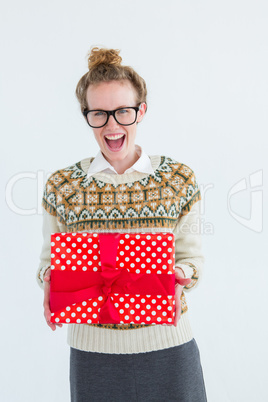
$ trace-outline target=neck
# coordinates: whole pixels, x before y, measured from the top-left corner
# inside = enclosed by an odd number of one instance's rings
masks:
[[[129,168],[134,165],[134,164],[139,158],[139,156],[136,151],[135,151],[132,156],[133,157],[128,157],[122,160],[118,160],[112,161],[106,158],[106,157],[103,153],[103,155],[107,160],[114,168],[118,174],[122,174]]]

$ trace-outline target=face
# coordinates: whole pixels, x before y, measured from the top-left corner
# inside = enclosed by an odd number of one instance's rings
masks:
[[[110,116],[106,126],[99,128],[92,128],[96,140],[104,156],[112,166],[120,166],[120,164],[126,168],[134,163],[136,158],[135,145],[137,122],[141,121],[145,113],[146,105],[143,103],[137,115],[137,120],[133,125],[127,126],[123,126],[117,123],[113,116]],[[117,109],[122,107],[137,106],[135,90],[132,85],[128,80],[122,81],[123,82],[117,81],[104,82],[94,85],[90,85],[87,91],[87,102],[89,110],[99,109],[108,111]],[[115,141],[105,137],[107,136],[113,138],[121,136],[123,137]]]

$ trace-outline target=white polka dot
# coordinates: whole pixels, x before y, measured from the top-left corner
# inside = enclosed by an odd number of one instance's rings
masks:
[[[92,310],[91,306],[90,308],[89,306],[87,309],[88,312],[91,312]]]
[[[168,309],[170,311],[172,311],[172,306],[168,306],[167,310]]]
[[[120,255],[124,255],[124,251],[120,251],[119,255],[120,253]]]
[[[63,264],[61,267],[61,270],[65,270],[66,268]]]
[[[140,272],[140,270],[138,269],[136,269],[136,273],[139,274]]]
[[[150,313],[154,316],[157,314],[155,313],[157,312],[153,311]]]
[[[121,301],[119,302],[124,302],[124,298],[122,297],[121,296],[119,300]]]
[[[72,266],[72,270],[75,271],[76,270],[76,266]]]
[[[156,300],[154,299],[153,298],[151,302],[154,304],[156,303]]]
[[[131,297],[130,302],[134,303],[132,302],[135,302],[135,300],[136,299],[132,298]]]
[[[135,310],[131,309],[130,312],[131,314],[135,314]]]
[[[86,316],[86,313],[83,313],[82,316],[84,318],[86,318],[87,314]]]
[[[153,247],[154,246],[157,244],[154,240],[152,243]]]
[[[78,237],[77,240],[77,242],[81,242],[82,240],[82,238]]]
[[[162,272],[163,271],[159,270],[158,269],[157,274],[162,274]]]
[[[172,235],[171,237],[170,235],[168,238],[169,241],[172,241],[173,239]]]
[[[163,316],[166,316],[167,314],[166,310],[165,312],[164,310],[162,313]]]
[[[75,248],[76,247],[76,243],[72,243],[72,247]]]
[[[157,305],[157,309],[160,310],[163,308],[159,305]]]
[[[151,309],[151,305],[147,304],[149,305],[146,305],[147,310],[148,309]]]
[[[67,239],[67,241],[71,241],[71,237],[67,237],[66,241]]]
[[[160,322],[161,322],[161,317],[157,317],[157,321]]]
[[[129,309],[127,308],[129,308],[129,304],[127,302],[125,305],[125,308]]]
[[[92,318],[93,316],[93,318],[97,318],[97,314],[93,314]]]
[[[86,300],[85,302],[84,300],[82,303],[83,306],[86,306],[87,304]]]
[[[141,310],[141,314],[144,315],[146,314],[145,310]]]
[[[126,261],[128,262],[130,260],[129,257],[126,257],[125,260]]]
[[[98,256],[94,255],[93,258],[95,260],[99,259],[98,258]]]
[[[93,248],[97,248],[99,246],[97,244],[93,244]]]
[[[120,265],[120,267],[124,267],[124,263],[122,262],[118,265]]]
[[[140,239],[140,235],[137,234],[135,237],[137,238],[135,239]]]
[[[72,307],[68,306],[66,307],[66,311],[70,311],[72,309],[70,308]]]
[[[100,295],[98,298],[99,301],[102,301],[103,299],[102,295],[101,297]]]
[[[147,263],[150,263],[151,261],[150,257],[149,259],[148,257],[146,260]]]
[[[124,240],[122,239],[120,239],[119,243],[122,244],[124,244]]]
[[[51,255],[51,258],[54,258],[55,256],[55,254],[53,252]]]
[[[164,269],[167,269],[167,267],[168,266],[164,265],[163,264],[162,269],[166,270]]]
[[[97,267],[93,267],[93,271],[96,272],[98,271],[98,268]]]
[[[147,238],[145,239],[150,240],[151,238],[151,236],[149,235],[145,237]]]
[[[63,312],[62,311],[60,315],[63,317],[65,316],[65,313]]]
[[[55,266],[53,265],[51,265],[51,270],[54,270],[55,268]]]
[[[60,239],[59,235],[58,237],[57,235],[56,240],[59,241]]]
[[[88,318],[87,323],[91,324],[89,323],[92,323],[92,321],[93,320],[89,319]]]
[[[150,252],[151,251],[151,247],[147,246],[149,247],[146,247],[146,251]]]
[[[92,265],[92,261],[90,261],[86,264],[91,265]]]
[[[151,270],[146,270],[147,275],[148,274],[151,274]]]
[[[141,255],[143,257],[147,256],[146,255],[146,253],[142,252]]]
[[[129,316],[127,314],[125,317],[125,320],[129,320]]]
[[[152,253],[152,255],[151,253],[152,257],[156,257],[156,253]]]
[[[147,318],[146,316],[146,320],[149,321],[152,319],[148,316]]]
[[[76,321],[77,323],[81,323],[81,319],[77,319]]]
[[[76,316],[76,313],[72,312],[74,313],[71,313],[71,316],[74,317]]]
[[[136,307],[138,310],[140,308],[140,304],[136,304],[135,308]]]
[[[165,246],[167,245],[167,242],[163,242],[162,245]]]
[[[55,242],[51,242],[51,246],[55,246]]]
[[[137,315],[135,318],[136,321],[139,321],[140,319],[139,315],[138,317]]]
[[[88,256],[84,255],[83,254],[82,259],[86,260],[84,259],[87,259],[87,257]]]
[[[93,302],[93,306],[96,307],[97,306],[97,302]]]
[[[141,245],[145,245],[147,243],[145,241],[141,241]]]
[[[146,300],[143,298],[141,300],[142,303],[145,303]]]
[[[90,238],[87,240],[90,244],[92,241],[92,239]]]
[[[61,320],[59,318],[55,318],[55,322],[59,322]]]
[[[164,252],[162,255],[163,258],[166,258],[167,256],[166,252],[165,254]]]
[[[119,311],[120,314],[123,314],[124,312],[123,308],[122,310],[121,308]]]
[[[136,246],[136,250],[139,251],[140,250],[140,246]]]
[[[70,323],[70,319],[68,318],[66,318],[66,323]]]
[[[119,306],[119,304],[118,303],[114,303],[115,307],[118,308]]]
[[[172,318],[168,318],[168,322],[172,322]]]
[[[77,307],[76,309],[79,313],[81,311],[81,307]]]

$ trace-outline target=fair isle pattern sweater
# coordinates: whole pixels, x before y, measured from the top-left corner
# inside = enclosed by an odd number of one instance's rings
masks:
[[[190,226],[198,224],[200,200],[200,191],[194,173],[189,167],[166,156],[150,156],[154,174],[147,174],[136,172],[118,175],[112,175],[99,172],[87,179],[87,169],[94,158],[87,158],[68,167],[57,171],[50,176],[46,184],[42,203],[44,210],[44,225],[43,229],[44,241],[38,275],[39,285],[43,286],[43,272],[50,264],[49,240],[50,233],[57,232],[155,232],[173,232],[175,236],[175,266],[187,267],[192,270],[191,283],[183,288],[187,292],[197,285],[202,270],[203,258],[201,251],[201,242],[199,233],[194,233]],[[160,349],[178,345],[192,339],[191,329],[187,317],[188,309],[184,292],[182,292],[181,301],[181,317],[177,327],[166,325],[134,324],[103,325],[99,324],[74,324],[68,325],[68,344],[79,349],[108,353],[137,353]]]

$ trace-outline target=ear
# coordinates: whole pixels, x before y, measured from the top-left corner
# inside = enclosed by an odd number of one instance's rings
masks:
[[[146,110],[147,107],[145,103],[141,103],[138,113],[137,118],[137,123],[141,122],[145,114]]]

